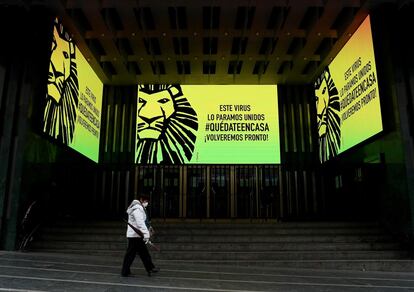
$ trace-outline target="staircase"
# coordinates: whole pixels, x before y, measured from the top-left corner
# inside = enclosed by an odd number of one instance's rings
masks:
[[[245,223],[237,222],[233,223],[201,222],[194,223],[183,221],[168,223],[160,221],[153,223],[156,232],[153,241],[162,248],[160,252],[151,252],[155,262],[185,262],[210,264],[251,265],[292,268],[342,269],[388,271],[414,271],[414,263],[393,239],[383,232],[378,224],[370,222],[335,222]],[[60,221],[41,229],[29,248],[34,251],[113,256],[123,257],[126,247],[125,231],[127,225],[122,222]]]

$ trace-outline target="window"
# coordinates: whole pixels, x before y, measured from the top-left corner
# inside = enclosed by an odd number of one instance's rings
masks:
[[[264,74],[266,71],[269,64],[269,61],[257,61],[255,64],[253,71],[253,74],[258,75]]]
[[[203,37],[203,54],[208,55],[212,55],[217,54],[218,40],[218,38],[216,37],[209,38],[205,37],[204,39]]]
[[[177,70],[178,74],[182,75],[183,74],[191,74],[190,63],[189,61],[177,61]]]
[[[228,70],[228,74],[240,74],[242,66],[243,61],[238,61],[234,60],[229,62]]]
[[[235,25],[235,29],[250,29],[252,25],[253,19],[255,12],[255,7],[238,7],[237,12]]]
[[[172,29],[187,29],[186,7],[169,7],[168,10],[170,21],[170,25]]]
[[[173,38],[173,42],[174,50],[176,55],[188,55],[189,53],[189,42],[188,38],[184,37],[180,37],[180,38],[175,37]]]
[[[162,75],[166,74],[164,63],[161,61],[152,61],[150,62],[152,70],[154,75]]]
[[[220,7],[203,7],[203,29],[218,29],[219,27]]]
[[[203,74],[215,74],[216,70],[216,61],[203,61]]]
[[[246,37],[242,38],[238,37],[234,37],[233,40],[231,52],[231,54],[236,55],[241,54],[245,54],[246,49],[247,45],[248,38]]]
[[[153,37],[151,38],[144,38],[144,44],[148,55],[161,55],[160,45],[158,39]]]

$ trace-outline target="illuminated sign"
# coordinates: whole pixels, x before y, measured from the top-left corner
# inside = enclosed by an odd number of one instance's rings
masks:
[[[135,162],[139,164],[266,164],[280,163],[278,108],[277,89],[276,85],[144,85],[140,85],[138,89],[137,128],[137,136]]]
[[[375,61],[370,21],[369,15],[316,81],[315,86],[319,143],[319,156],[322,163],[383,130]]]
[[[59,20],[56,19],[54,23],[54,29],[48,78],[46,101],[43,117],[43,132],[81,153],[96,162],[98,162],[99,152],[99,143],[101,120],[101,114],[103,85],[75,44],[71,36],[65,29]]]

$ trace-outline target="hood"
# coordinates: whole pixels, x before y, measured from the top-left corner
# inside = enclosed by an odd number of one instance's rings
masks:
[[[133,200],[129,207],[128,207],[126,212],[130,215],[131,213],[140,207],[142,208],[142,207],[139,201],[137,200]]]

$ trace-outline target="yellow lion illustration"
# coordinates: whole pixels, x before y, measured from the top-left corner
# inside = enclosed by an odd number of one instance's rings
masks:
[[[54,23],[54,30],[51,54],[51,59],[49,68],[47,88],[46,104],[43,117],[43,131],[53,137],[68,145],[72,140],[75,126],[77,111],[79,89],[77,73],[75,45],[71,37],[65,30],[62,24],[56,19]]]
[[[196,113],[188,101],[184,96],[180,85],[143,85],[139,87],[138,99],[137,122],[137,157],[136,162],[147,164],[157,163],[170,164],[182,164],[190,161],[194,150],[196,138],[196,132],[198,129],[198,121]]]
[[[328,66],[321,76],[316,80],[315,85],[316,104],[317,112],[317,121],[319,141],[319,157],[321,162],[324,162],[337,155],[340,148],[341,142],[340,115],[340,103],[337,89],[332,78]]]

